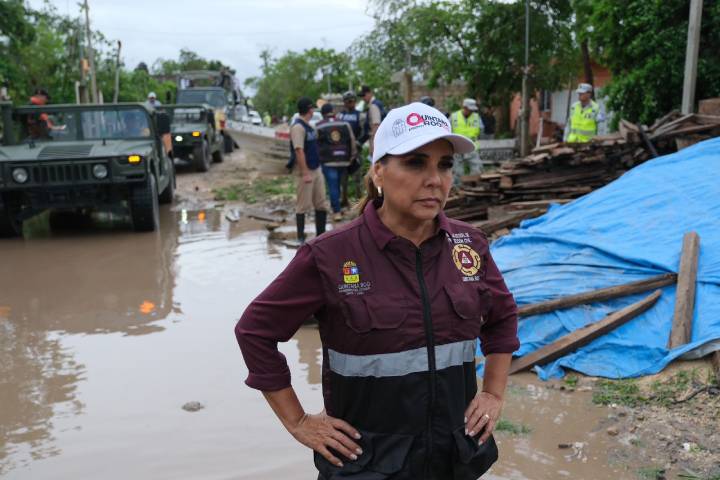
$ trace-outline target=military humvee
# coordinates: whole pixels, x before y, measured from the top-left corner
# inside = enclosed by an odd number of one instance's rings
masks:
[[[224,151],[224,137],[215,127],[214,112],[210,106],[199,104],[179,104],[177,105],[164,105],[159,108],[168,114],[170,119],[173,156],[189,162],[194,166],[197,171],[206,172],[209,168],[211,160],[218,163],[223,161]]]
[[[3,122],[3,138],[0,147],[0,236],[14,236],[22,233],[22,222],[47,209],[73,210],[99,208],[113,209],[127,205],[135,231],[155,231],[159,223],[159,203],[170,203],[174,199],[175,173],[172,160],[167,154],[163,136],[169,134],[169,119],[166,113],[150,111],[141,104],[75,105],[54,105],[13,107],[8,103],[0,104]]]
[[[226,90],[218,86],[210,86],[206,87],[191,87],[178,90],[176,102],[179,104],[208,104],[213,109],[217,131],[222,133],[224,144],[224,153],[232,153],[234,149],[234,143],[229,134],[225,132],[227,118],[234,106]]]

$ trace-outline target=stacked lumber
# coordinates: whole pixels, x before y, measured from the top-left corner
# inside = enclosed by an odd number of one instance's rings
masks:
[[[594,137],[591,142],[579,144],[555,143],[535,148],[529,156],[505,162],[495,171],[462,177],[460,185],[446,205],[446,214],[457,219],[471,222],[492,238],[502,235],[525,219],[540,215],[553,203],[565,203],[586,194],[611,182],[633,167],[659,155],[671,153],[699,141],[720,135],[720,116],[701,114],[682,115],[675,110],[659,119],[649,127],[621,120],[618,132]]]

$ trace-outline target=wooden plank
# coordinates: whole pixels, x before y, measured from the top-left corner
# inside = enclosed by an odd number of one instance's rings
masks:
[[[649,128],[650,133],[654,132],[655,129],[658,128],[670,120],[671,119],[681,114],[678,110],[672,110],[672,111],[656,120]]]
[[[664,287],[675,283],[677,279],[677,275],[672,273],[655,276],[644,280],[604,288],[567,296],[539,303],[526,305],[518,308],[518,313],[519,317],[526,317],[586,304],[595,303],[631,295]]]
[[[511,188],[513,184],[513,178],[509,176],[502,176],[500,180],[500,184],[499,185],[501,189],[504,189]]]
[[[684,115],[670,122],[663,125],[656,129],[650,137],[652,139],[666,132],[673,130],[677,126],[691,119],[695,116],[692,114],[688,115]]]
[[[553,144],[544,145],[534,148],[532,151],[533,154],[542,153],[547,153],[556,148],[562,145],[561,143],[551,143]]]
[[[720,124],[706,124],[702,125],[694,125],[677,129],[667,132],[662,133],[656,136],[656,138],[667,137],[672,137],[690,134],[702,132],[716,128],[720,128]]]
[[[687,344],[691,338],[695,300],[696,280],[700,246],[700,238],[696,232],[688,232],[684,236],[677,283],[675,307],[670,338],[668,344],[669,350]]]
[[[504,228],[515,227],[523,220],[541,215],[546,211],[540,208],[529,210],[516,212],[496,219],[473,223],[473,225],[483,231],[487,235],[489,235],[496,231]]]
[[[720,115],[720,98],[712,98],[699,101],[698,109],[698,113],[708,115]]]
[[[613,330],[652,307],[661,296],[661,291],[657,290],[644,299],[607,316],[604,319],[579,329],[561,338],[550,344],[522,357],[513,360],[510,369],[510,374],[516,373],[536,365],[548,363],[570,353]]]
[[[710,355],[711,361],[715,375],[717,383],[720,384],[720,351],[715,351]]]

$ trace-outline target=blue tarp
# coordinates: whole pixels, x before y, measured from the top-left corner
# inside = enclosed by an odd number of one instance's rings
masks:
[[[678,270],[683,237],[687,231],[696,231],[700,237],[700,252],[695,310],[691,343],[671,351],[666,348],[671,328],[675,299],[675,285],[666,287],[657,303],[648,311],[569,355],[535,369],[542,380],[563,376],[565,367],[590,375],[612,378],[633,377],[657,373],[675,358],[706,343],[720,338],[720,137],[700,143],[674,154],[658,158],[636,167],[612,183],[567,205],[552,207],[544,216],[523,222],[520,227],[493,244],[491,252],[518,304],[523,305],[595,289],[627,283]],[[530,317],[520,321],[519,334],[521,346],[515,355],[525,355],[575,330],[643,298],[651,292]]]

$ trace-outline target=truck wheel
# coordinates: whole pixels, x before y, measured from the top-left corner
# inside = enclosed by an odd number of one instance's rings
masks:
[[[207,172],[210,165],[210,161],[208,148],[207,141],[203,140],[201,144],[195,146],[193,153],[193,163],[197,172]]]
[[[144,184],[134,186],[130,192],[129,203],[130,211],[134,230],[139,232],[154,231],[158,229],[159,223],[159,208],[157,186],[155,178],[153,174],[149,173]]]
[[[224,146],[220,146],[212,155],[213,161],[215,163],[222,163],[224,160],[224,151],[223,153]]]
[[[22,222],[17,220],[15,217],[14,212],[0,208],[0,237],[3,238],[16,237],[22,235]]]
[[[232,153],[234,149],[234,142],[232,138],[229,135],[223,134],[224,144],[224,153]]]
[[[174,165],[171,162],[171,169],[169,173],[170,177],[169,182],[167,186],[164,191],[160,194],[159,199],[159,204],[172,204],[174,197],[174,193],[176,185],[176,177]]]

